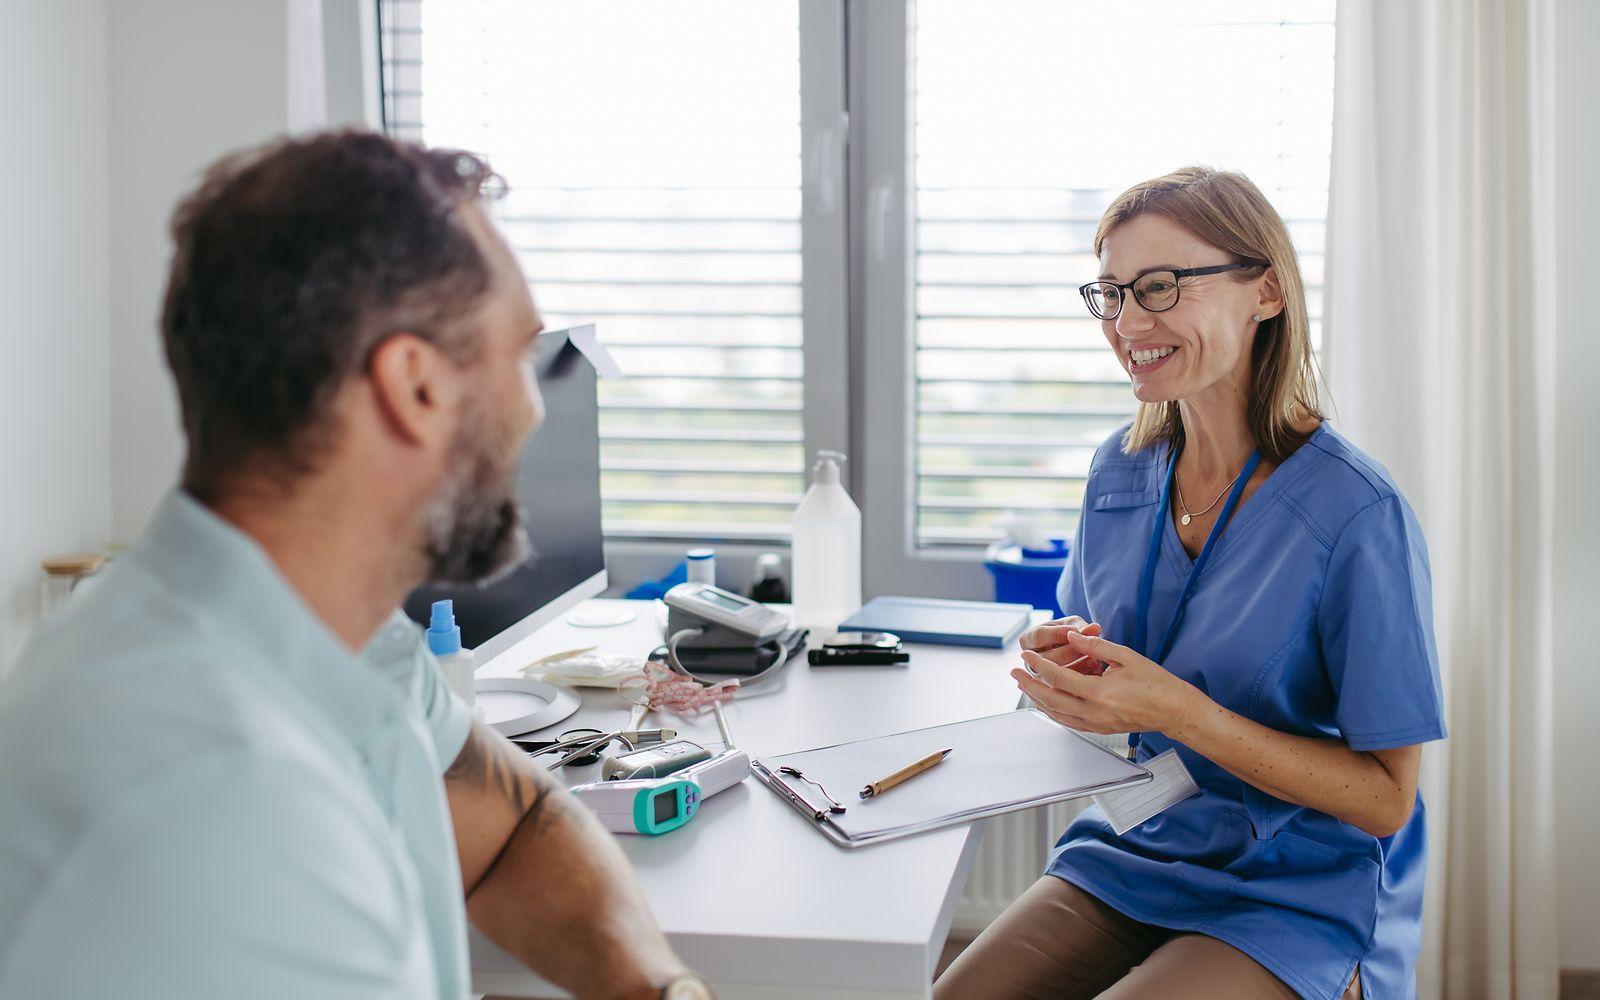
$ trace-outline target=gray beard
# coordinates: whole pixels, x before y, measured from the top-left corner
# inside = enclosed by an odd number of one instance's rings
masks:
[[[429,583],[474,583],[485,587],[524,562],[531,555],[531,547],[523,522],[522,510],[507,486],[494,487],[495,471],[486,457],[478,455],[472,463],[453,474],[425,514],[425,552]]]

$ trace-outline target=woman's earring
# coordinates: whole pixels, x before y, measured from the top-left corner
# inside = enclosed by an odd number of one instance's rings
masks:
[[[1257,323],[1261,322],[1261,318],[1259,314],[1253,314],[1252,321]]]

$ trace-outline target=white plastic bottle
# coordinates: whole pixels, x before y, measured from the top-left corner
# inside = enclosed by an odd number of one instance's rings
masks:
[[[431,606],[430,624],[426,636],[430,650],[434,653],[448,686],[470,707],[475,703],[475,659],[473,651],[462,647],[459,628],[456,624],[453,613],[453,599],[435,601]]]
[[[687,549],[685,561],[687,582],[698,582],[715,586],[716,580],[715,549],[702,547]]]
[[[834,451],[820,451],[812,472],[812,482],[794,515],[792,552],[794,616],[798,624],[820,632],[830,632],[861,607],[861,543],[860,512],[840,482],[840,464],[847,456]]]

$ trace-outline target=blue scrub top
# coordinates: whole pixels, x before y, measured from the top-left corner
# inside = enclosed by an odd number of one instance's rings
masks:
[[[1265,726],[1300,736],[1342,740],[1355,750],[1394,748],[1445,738],[1443,703],[1432,627],[1430,573],[1425,542],[1414,515],[1384,469],[1324,423],[1238,508],[1198,581],[1164,666],[1220,704]],[[1382,840],[1318,810],[1293,805],[1258,790],[1182,745],[1151,732],[1138,745],[1141,762],[1174,747],[1203,791],[1118,838],[1097,806],[1083,812],[1061,837],[1047,872],[1076,884],[1137,921],[1218,937],[1251,955],[1304,997],[1337,998],[1359,963],[1366,997],[1413,997],[1425,868],[1425,816],[1420,794],[1406,827]],[[1090,468],[1077,537],[1058,589],[1063,612],[1102,624],[1107,639],[1157,649],[1192,564],[1159,497],[1171,450],[1165,444],[1124,455],[1123,428],[1100,447]],[[1144,643],[1132,636],[1141,571],[1156,516],[1165,521]]]

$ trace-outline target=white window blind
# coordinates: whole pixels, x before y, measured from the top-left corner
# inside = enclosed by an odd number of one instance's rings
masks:
[[[1075,289],[1100,271],[1091,249],[1095,224],[1113,196],[1139,181],[1194,162],[1243,171],[1262,188],[1288,223],[1306,277],[1314,341],[1320,343],[1323,255],[1332,113],[1334,0],[986,0],[916,0],[913,53],[914,163],[914,536],[920,549],[990,541],[1005,511],[1027,511],[1057,534],[1071,537],[1093,448],[1134,411],[1127,379]]]
[[[472,4],[426,0],[381,0],[385,126],[395,135],[482,153],[507,180],[510,195],[496,208],[550,328],[593,321],[628,377],[601,385],[602,502],[605,531],[612,537],[767,539],[784,537],[803,486],[799,11],[797,1],[655,0],[488,0]]]

